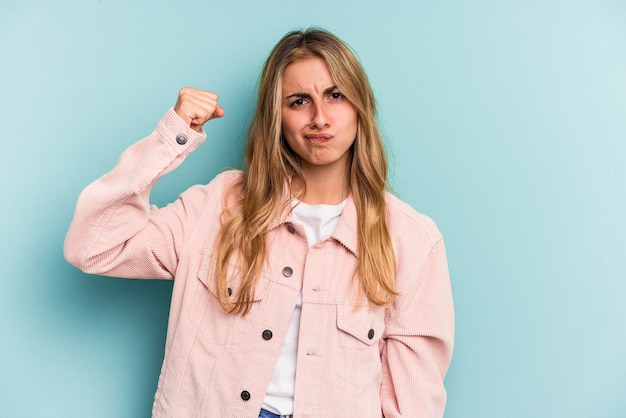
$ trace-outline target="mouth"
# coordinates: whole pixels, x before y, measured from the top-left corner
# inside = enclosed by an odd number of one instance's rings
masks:
[[[321,134],[308,134],[303,136],[310,142],[314,144],[318,144],[328,142],[332,137],[333,136],[329,134],[325,134],[319,133]]]

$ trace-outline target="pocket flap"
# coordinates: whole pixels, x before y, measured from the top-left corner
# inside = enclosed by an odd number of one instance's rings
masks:
[[[202,263],[197,275],[197,279],[203,284],[214,297],[217,297],[217,290],[214,258],[208,256]],[[229,293],[231,300],[235,302],[240,288],[242,284],[242,276],[238,265],[230,263],[227,278]],[[256,302],[262,300],[263,294],[267,285],[267,281],[264,277],[264,272],[261,272],[257,282],[253,300],[251,301]]]
[[[367,345],[371,345],[377,343],[382,337],[384,330],[384,307],[358,307],[347,305],[337,305],[337,326],[340,330],[349,334]]]

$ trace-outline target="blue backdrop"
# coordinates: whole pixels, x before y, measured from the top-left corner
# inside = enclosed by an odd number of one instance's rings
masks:
[[[379,104],[381,125],[391,150],[392,184],[399,196],[437,221],[446,238],[457,316],[457,338],[454,358],[446,381],[449,394],[446,418],[626,417],[626,269],[624,265],[626,245],[626,3],[619,1],[494,1],[400,2],[319,0],[314,2],[274,1],[12,1],[0,0],[1,242],[0,343],[0,417],[148,417],[162,358],[171,283],[125,280],[87,276],[64,262],[61,245],[80,189],[111,168],[124,148],[149,133],[175,99],[179,88],[187,85],[219,92],[227,117],[208,124],[209,140],[175,172],[163,178],[153,193],[154,204],[164,204],[193,183],[206,182],[225,167],[238,166],[261,65],[274,43],[290,29],[319,25],[338,34],[356,50],[370,77]]]

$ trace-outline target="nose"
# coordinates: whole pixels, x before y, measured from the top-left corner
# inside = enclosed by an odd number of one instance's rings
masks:
[[[322,129],[328,127],[329,123],[328,114],[323,102],[317,102],[312,108],[311,122],[312,128],[318,129]]]

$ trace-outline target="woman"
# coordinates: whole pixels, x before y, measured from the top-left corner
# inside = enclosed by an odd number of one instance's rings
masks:
[[[164,359],[153,408],[154,417],[442,417],[446,399],[443,380],[451,358],[453,339],[453,310],[443,239],[433,222],[386,192],[386,158],[376,123],[374,97],[362,67],[347,46],[329,32],[311,29],[287,34],[272,50],[261,75],[257,108],[249,131],[244,171],[225,171],[208,184],[189,188],[171,205],[160,209],[149,206],[149,191],[158,178],[176,167],[205,140],[203,124],[224,115],[216,94],[186,87],[180,91],[175,107],[167,112],[152,134],[125,151],[113,170],[83,190],[64,245],[67,260],[85,272],[124,277],[175,278]]]

